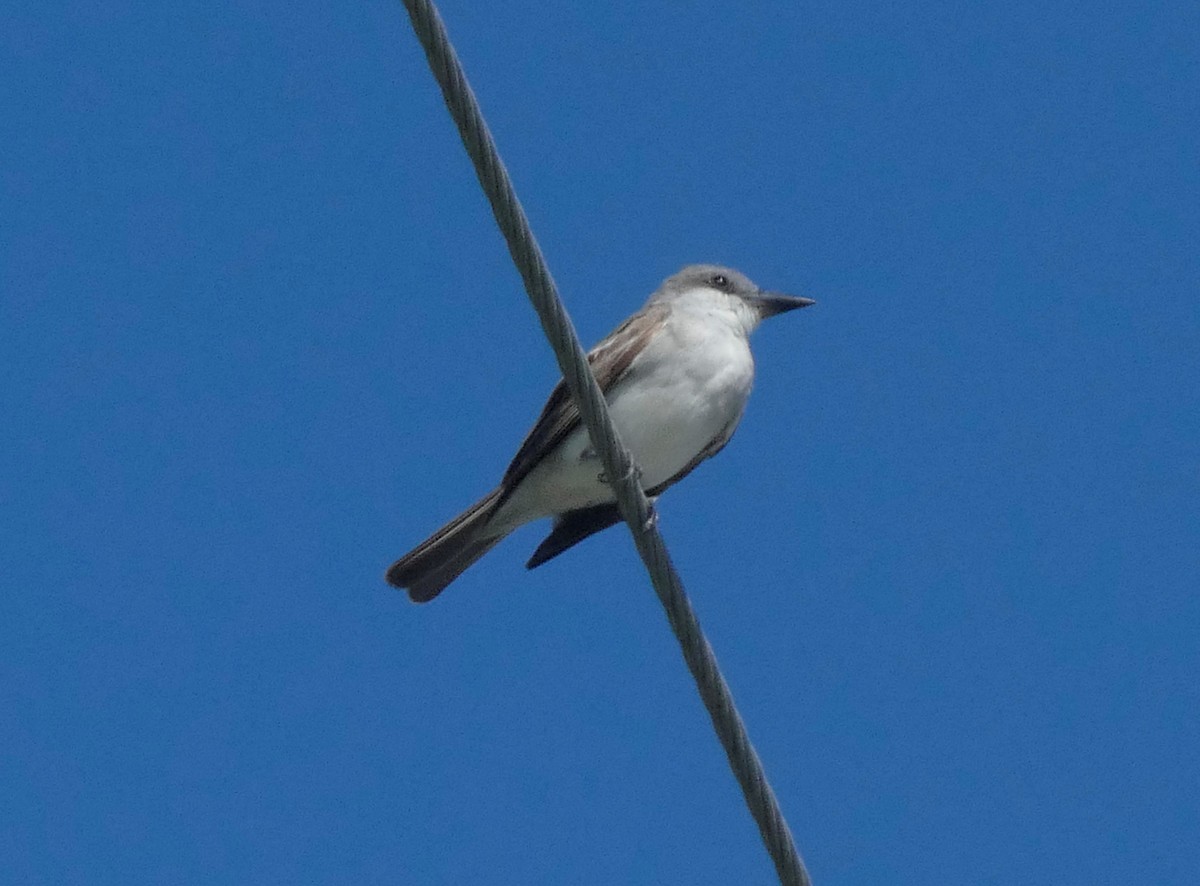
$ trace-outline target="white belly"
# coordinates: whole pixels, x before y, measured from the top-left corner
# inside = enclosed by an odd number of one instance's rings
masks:
[[[682,330],[687,336],[664,331],[632,363],[628,375],[607,396],[610,414],[620,436],[640,468],[643,488],[652,488],[674,477],[716,438],[740,419],[753,382],[753,362],[746,337],[722,325],[702,325],[697,329],[690,324]],[[584,428],[580,427],[528,474],[497,516],[498,525],[516,526],[543,516],[614,500]]]
[[[643,487],[651,488],[668,480],[682,470],[719,435],[740,418],[753,381],[753,364],[744,339],[727,336],[705,343],[705,347],[686,350],[687,360],[655,363],[616,390],[610,400],[610,413],[621,437],[641,469]]]

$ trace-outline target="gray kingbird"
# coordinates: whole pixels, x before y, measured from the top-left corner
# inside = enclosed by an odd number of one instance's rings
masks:
[[[646,493],[653,499],[727,444],[741,418],[752,384],[755,367],[747,338],[764,318],[814,304],[813,300],[764,291],[738,271],[714,265],[691,265],[665,280],[643,307],[589,352],[588,359],[622,443],[630,450]],[[407,590],[413,602],[428,602],[506,536],[524,524],[552,515],[553,530],[535,551],[526,568],[534,568],[621,519],[586,430],[564,382],[560,381],[507,469],[499,486],[396,562],[386,572],[388,583]]]

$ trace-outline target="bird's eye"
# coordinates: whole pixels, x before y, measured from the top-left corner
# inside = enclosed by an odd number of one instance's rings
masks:
[[[722,289],[726,289],[729,284],[728,278],[722,274],[716,274],[711,279],[711,283],[718,288]]]

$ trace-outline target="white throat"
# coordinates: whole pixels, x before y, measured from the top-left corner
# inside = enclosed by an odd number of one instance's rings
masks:
[[[707,322],[725,324],[745,338],[759,325],[761,319],[757,310],[741,298],[707,286],[697,286],[679,293],[671,298],[670,302],[672,311],[704,318]]]

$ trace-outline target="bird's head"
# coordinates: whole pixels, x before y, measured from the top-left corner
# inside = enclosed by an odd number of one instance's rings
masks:
[[[698,264],[688,266],[665,280],[654,296],[654,300],[666,300],[703,309],[723,309],[732,312],[748,334],[764,319],[792,310],[815,304],[814,300],[766,290],[759,287],[743,274],[733,269],[716,265]]]

